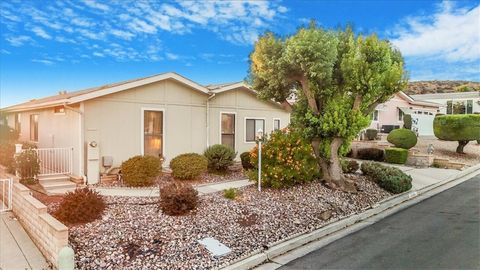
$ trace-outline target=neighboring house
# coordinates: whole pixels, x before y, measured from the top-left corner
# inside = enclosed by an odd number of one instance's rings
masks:
[[[388,133],[393,129],[403,127],[403,118],[405,114],[411,114],[413,124],[419,135],[429,136],[433,135],[433,119],[436,114],[440,112],[442,105],[437,103],[425,101],[416,100],[401,91],[394,95],[391,99],[384,103],[378,105],[372,115],[372,121],[369,128],[378,130],[384,133]]]
[[[287,103],[283,104],[258,99],[255,92],[242,82],[228,84],[203,86],[175,73],[165,73],[157,75],[69,93],[61,92],[57,95],[28,102],[2,109],[7,116],[7,121],[10,126],[20,131],[20,140],[34,142],[40,148],[66,148],[68,152],[58,152],[53,159],[70,159],[69,164],[59,165],[69,167],[70,173],[82,177],[88,176],[89,184],[97,183],[99,172],[103,172],[109,167],[120,166],[122,162],[136,155],[149,155],[160,156],[165,159],[164,166],[168,166],[170,160],[179,154],[191,152],[202,153],[208,146],[221,143],[234,148],[239,154],[254,147],[257,129],[261,129],[267,134],[274,130],[286,127],[290,121],[290,108]],[[44,164],[49,163],[55,149],[47,150],[40,157]]]
[[[429,94],[411,95],[416,100],[426,101],[438,103],[443,105],[439,113],[446,114],[465,114],[480,113],[480,91],[473,91],[471,92],[440,93]]]

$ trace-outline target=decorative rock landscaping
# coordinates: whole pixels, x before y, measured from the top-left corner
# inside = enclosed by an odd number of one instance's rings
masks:
[[[350,194],[329,189],[319,182],[315,182],[287,189],[277,190],[266,189],[260,193],[252,186],[241,189],[241,196],[234,200],[225,199],[221,193],[201,196],[198,208],[186,216],[166,216],[158,209],[158,198],[106,197],[108,206],[102,219],[91,223],[70,228],[70,242],[75,251],[77,267],[83,269],[205,269],[218,268],[263,248],[268,245],[288,238],[299,233],[312,231],[328,222],[361,212],[391,195],[364,177],[355,175],[358,193]],[[215,238],[232,250],[229,254],[218,258],[214,257],[196,241],[209,237]]]

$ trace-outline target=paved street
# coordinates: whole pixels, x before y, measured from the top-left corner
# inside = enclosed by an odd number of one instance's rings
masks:
[[[291,269],[480,269],[480,176],[477,176],[455,187],[389,217],[364,229],[289,263],[280,269],[286,270]]]

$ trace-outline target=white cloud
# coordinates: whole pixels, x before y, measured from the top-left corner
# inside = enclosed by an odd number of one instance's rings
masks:
[[[179,59],[179,55],[171,53],[166,53],[165,55],[167,59],[171,60],[175,60]]]
[[[41,63],[46,65],[50,65],[49,66],[54,64],[54,62],[50,60],[44,59],[32,59],[32,62]]]
[[[99,52],[94,52],[93,55],[99,57],[105,57],[105,55],[103,53]]]
[[[111,34],[117,37],[119,37],[126,40],[130,40],[131,38],[135,36],[135,35],[129,32],[115,29],[114,29],[110,31]]]
[[[21,35],[23,36],[11,37],[6,38],[7,42],[8,42],[13,46],[18,47],[23,45],[27,42],[29,42],[33,40],[28,36]]]
[[[44,30],[40,27],[33,27],[32,30],[36,35],[45,39],[51,39],[51,36]]]
[[[8,54],[6,55],[11,54],[11,52],[7,50],[3,49],[1,49],[1,53],[4,54]]]
[[[480,60],[480,4],[470,9],[464,8],[456,8],[449,2],[444,2],[434,14],[425,16],[409,17],[390,34],[395,38],[391,39],[392,43],[398,47],[404,56],[409,57],[422,57],[437,58],[449,62],[467,61],[467,62]]]
[[[110,7],[104,4],[100,3],[99,3],[93,0],[83,0],[84,4],[92,8],[97,9],[103,11],[109,11]]]

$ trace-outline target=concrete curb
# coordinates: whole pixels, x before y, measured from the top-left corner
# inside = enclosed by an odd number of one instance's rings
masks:
[[[240,269],[243,270],[250,269],[261,264],[260,269],[277,269],[288,262],[305,255],[334,241],[364,228],[386,217],[431,197],[463,182],[480,173],[480,164],[462,170],[456,175],[446,180],[422,188],[418,190],[402,193],[386,199],[375,205],[371,208],[361,213],[350,216],[340,220],[336,220],[312,232],[300,234],[286,240],[275,243],[262,252],[256,255],[234,261],[229,265],[219,269],[226,270]]]

